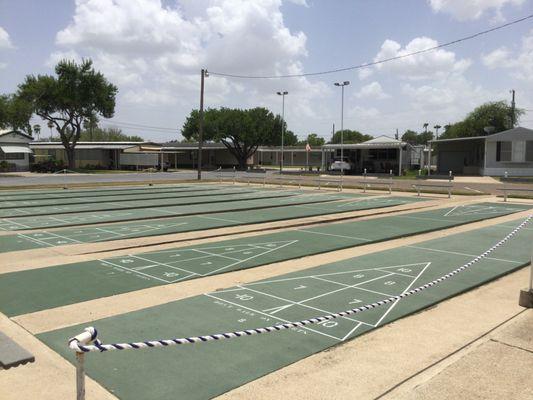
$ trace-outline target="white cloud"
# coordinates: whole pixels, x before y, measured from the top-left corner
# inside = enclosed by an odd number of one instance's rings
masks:
[[[7,64],[2,62],[0,62],[0,70],[3,69],[5,69],[7,66]]]
[[[483,15],[488,12],[494,12],[493,20],[503,20],[502,12],[503,8],[508,5],[521,6],[526,0],[429,0],[430,5],[434,12],[441,12],[450,14],[456,19],[462,21],[479,19]]]
[[[238,74],[287,74],[304,72],[300,60],[307,56],[306,35],[302,32],[291,32],[284,24],[280,0],[181,0],[173,6],[166,6],[159,0],[77,0],[75,12],[71,23],[57,34],[56,41],[61,50],[51,55],[49,63],[56,62],[59,56],[70,55],[76,59],[81,55],[92,58],[97,69],[101,70],[111,81],[119,85],[120,93],[127,93],[124,101],[137,103],[144,94],[153,103],[168,101],[168,92],[173,91],[179,102],[189,99],[187,115],[191,108],[197,106],[197,95],[200,69],[207,66],[210,71],[227,72]],[[227,105],[236,99],[230,93],[243,91],[242,81],[211,76],[206,82],[209,98],[205,100],[212,105]],[[323,95],[326,90],[320,83],[315,84],[303,78],[279,83],[286,85],[285,89],[302,95],[302,107],[311,107],[310,97]],[[269,99],[274,90],[271,82],[246,82],[250,95],[245,97],[244,101],[250,100],[253,92],[264,99]],[[297,4],[306,5],[306,1],[292,0]],[[246,107],[241,103],[234,106]]]
[[[471,65],[471,61],[467,59],[463,59],[457,60],[455,53],[442,49],[435,50],[403,58],[375,66],[379,70],[395,74],[403,78],[414,80],[443,78],[451,74],[459,75],[465,72]],[[388,39],[384,41],[379,52],[374,59],[375,61],[397,57],[434,47],[439,44],[436,40],[426,37],[419,37],[414,39],[403,48],[400,43],[393,40]]]
[[[358,76],[360,80],[364,80],[369,77],[373,74],[373,70],[370,68],[363,68],[358,70]]]
[[[511,72],[511,76],[520,80],[531,82],[533,83],[533,29],[527,35],[523,37],[520,49],[514,53],[506,47],[501,47],[485,55],[482,55],[482,61],[484,65],[491,69],[496,69],[500,68],[507,69]]]
[[[385,99],[390,97],[390,95],[384,92],[380,83],[376,81],[364,86],[354,95],[358,98],[371,99]]]
[[[11,43],[10,37],[8,33],[4,28],[0,27],[0,49],[6,49],[13,48],[12,41]]]

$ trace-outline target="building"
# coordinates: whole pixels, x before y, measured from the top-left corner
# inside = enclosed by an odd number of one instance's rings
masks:
[[[284,167],[295,167],[300,168],[304,167],[315,168],[320,168],[322,164],[322,152],[321,148],[311,148],[308,152],[304,146],[285,146],[283,150],[283,155]],[[280,146],[272,147],[263,146],[265,147],[259,147],[253,157],[252,162],[254,165],[263,166],[279,166],[281,161],[281,150]]]
[[[430,142],[430,148],[434,148],[437,158],[437,173],[447,175],[451,170],[453,174],[471,175],[504,176],[507,172],[508,176],[533,176],[533,130],[519,127],[487,136],[482,136],[434,140]]]
[[[75,168],[100,169],[116,169],[120,168],[120,157],[122,152],[126,149],[134,147],[146,143],[144,142],[77,142],[75,149]],[[67,165],[67,156],[62,142],[32,142],[29,147],[34,151],[35,157],[35,162],[42,162],[54,159]]]
[[[412,146],[408,143],[383,135],[361,143],[353,144],[327,144],[322,147],[322,169],[326,169],[333,161],[341,159],[341,149],[343,149],[344,158],[353,165],[353,173],[360,174],[366,170],[369,173],[390,173],[392,170],[394,174],[401,175],[403,170],[411,168],[412,152]]]
[[[28,171],[32,157],[32,151],[29,145],[33,138],[30,136],[18,131],[12,130],[4,130],[0,132],[0,162],[2,165],[0,169],[6,172],[9,171]]]
[[[161,145],[161,151],[165,153],[164,160],[173,167],[178,168],[197,168],[198,162],[198,142],[187,143],[169,142]],[[202,146],[202,166],[205,168],[232,167],[239,164],[236,159],[226,147],[221,143],[204,142]],[[252,158],[248,161],[252,163]]]

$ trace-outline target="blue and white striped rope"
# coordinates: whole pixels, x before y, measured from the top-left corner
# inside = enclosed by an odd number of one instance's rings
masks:
[[[432,287],[440,283],[469,268],[476,263],[480,261],[509,240],[529,222],[533,218],[533,214],[529,216],[500,241],[481,254],[462,266],[434,280],[423,285],[405,292],[399,295],[393,296],[379,301],[341,312],[329,314],[309,319],[253,329],[223,333],[201,336],[147,341],[126,343],[102,344],[96,337],[96,330],[91,327],[86,328],[87,338],[90,336],[90,340],[86,342],[93,341],[93,344],[85,345],[83,341],[78,340],[75,338],[69,340],[69,347],[73,350],[80,353],[91,352],[100,352],[116,350],[128,350],[171,346],[229,339],[255,335],[297,328],[359,313],[387,304],[398,301]]]

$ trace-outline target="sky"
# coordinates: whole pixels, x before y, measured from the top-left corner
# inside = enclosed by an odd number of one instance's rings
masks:
[[[302,139],[312,132],[330,140],[333,125],[341,129],[341,90],[334,82],[349,81],[344,98],[344,127],[375,136],[401,134],[408,129],[423,131],[422,124],[443,125],[461,120],[470,111],[487,101],[510,100],[510,89],[515,89],[517,106],[530,111],[523,116],[520,125],[533,128],[533,19],[452,46],[372,67],[316,76],[268,79],[221,78],[215,72],[242,75],[279,75],[311,73],[358,65],[431,47],[498,26],[533,13],[533,0],[75,0],[0,0],[0,93],[13,93],[28,74],[54,74],[54,67],[59,60],[91,58],[94,66],[119,88],[114,119],[100,121],[101,127],[120,127],[124,133],[138,135],[149,141],[181,140],[180,130],[191,110],[199,107],[201,68],[212,72],[205,82],[205,106],[241,108],[265,107],[280,115],[283,101],[276,91],[288,91],[285,101],[285,117],[288,127]]]

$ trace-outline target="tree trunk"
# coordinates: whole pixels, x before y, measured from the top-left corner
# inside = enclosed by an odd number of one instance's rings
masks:
[[[243,171],[247,169],[247,157],[244,155],[240,155],[237,159],[237,160],[239,164],[239,170],[243,170]]]
[[[74,147],[68,146],[65,147],[68,163],[68,169],[74,169],[75,167],[75,152]]]

